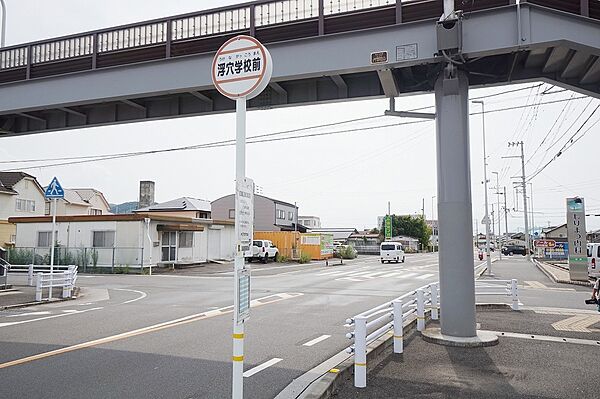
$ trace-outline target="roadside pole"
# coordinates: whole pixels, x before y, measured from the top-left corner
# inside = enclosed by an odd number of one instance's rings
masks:
[[[235,172],[236,180],[235,203],[235,227],[236,241],[234,271],[234,311],[232,341],[232,399],[243,399],[244,348],[244,324],[250,314],[250,268],[245,266],[245,258],[252,255],[253,226],[254,218],[254,182],[246,176],[246,115],[247,101],[261,93],[269,83],[272,73],[272,59],[267,49],[252,36],[239,35],[225,42],[215,55],[212,66],[212,78],[216,89],[225,96],[236,101],[236,149]]]
[[[56,237],[55,233],[56,225],[57,200],[57,199],[58,198],[54,198],[52,202],[53,202],[52,226],[51,237],[51,243],[50,266],[50,270],[51,278],[50,276],[49,300],[53,299],[52,298],[53,290],[53,279],[54,265],[55,243]]]
[[[496,237],[497,237],[496,242],[496,250],[498,250],[499,260],[502,260],[501,241],[501,228],[502,220],[500,208],[500,193],[501,195],[499,188],[499,172],[493,172],[491,173],[496,175],[496,186],[497,204],[498,226],[498,231]]]
[[[55,176],[47,188],[44,195],[46,199],[52,199],[53,206],[52,217],[52,226],[50,248],[50,276],[49,299],[50,301],[52,298],[53,283],[54,261],[55,250],[56,234],[56,222],[57,204],[57,200],[64,198],[64,191],[56,177]]]

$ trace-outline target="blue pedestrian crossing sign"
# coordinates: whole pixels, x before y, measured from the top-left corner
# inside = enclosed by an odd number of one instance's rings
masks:
[[[46,189],[45,194],[45,198],[49,199],[53,199],[55,198],[60,199],[64,198],[64,191],[57,178],[55,176],[50,184]]]

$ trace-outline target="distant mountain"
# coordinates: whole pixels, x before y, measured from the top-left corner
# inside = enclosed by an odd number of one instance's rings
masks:
[[[134,210],[138,209],[138,201],[130,201],[132,202],[127,202],[120,204],[109,204],[111,213],[116,214],[128,214],[133,213]]]

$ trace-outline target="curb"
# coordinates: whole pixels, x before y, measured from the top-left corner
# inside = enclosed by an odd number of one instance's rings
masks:
[[[75,286],[73,296],[70,298],[57,298],[50,301],[43,301],[39,302],[35,301],[31,302],[27,302],[18,304],[2,306],[0,307],[0,311],[8,310],[13,309],[29,307],[39,305],[51,304],[73,300],[77,299],[79,294],[80,288]]]
[[[552,273],[552,271],[543,266],[542,267],[542,262],[534,259],[533,262],[540,271],[544,274],[551,280],[556,283],[562,284],[579,285],[577,286],[593,287],[593,284],[591,282],[575,281],[559,279],[557,276]],[[556,267],[547,264],[549,268]]]
[[[353,367],[354,365],[353,355],[349,354],[346,360],[338,364],[335,368],[330,370],[304,389],[304,393],[298,396],[299,399],[330,399],[337,389],[343,382],[344,380],[351,379],[354,373]],[[389,332],[372,343],[367,348],[367,362],[373,362],[380,354],[393,345],[393,339],[392,332]],[[416,329],[417,320],[415,319],[404,324],[403,333],[405,337],[405,349],[411,339],[418,335]],[[495,303],[485,303],[483,304],[476,304],[476,309],[480,311],[493,310],[508,310],[512,311],[510,305]],[[377,366],[377,362],[367,368],[370,369]],[[427,320],[431,320],[429,315]],[[410,337],[407,334],[412,333]],[[395,354],[401,356],[403,354]]]

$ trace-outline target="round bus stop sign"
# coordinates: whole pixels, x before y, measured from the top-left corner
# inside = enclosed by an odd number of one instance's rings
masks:
[[[266,88],[271,78],[273,65],[269,51],[255,38],[244,35],[239,35],[229,40],[222,45],[214,57],[212,68],[212,78],[215,86],[220,93],[231,99],[245,98],[250,99],[256,97]]]

